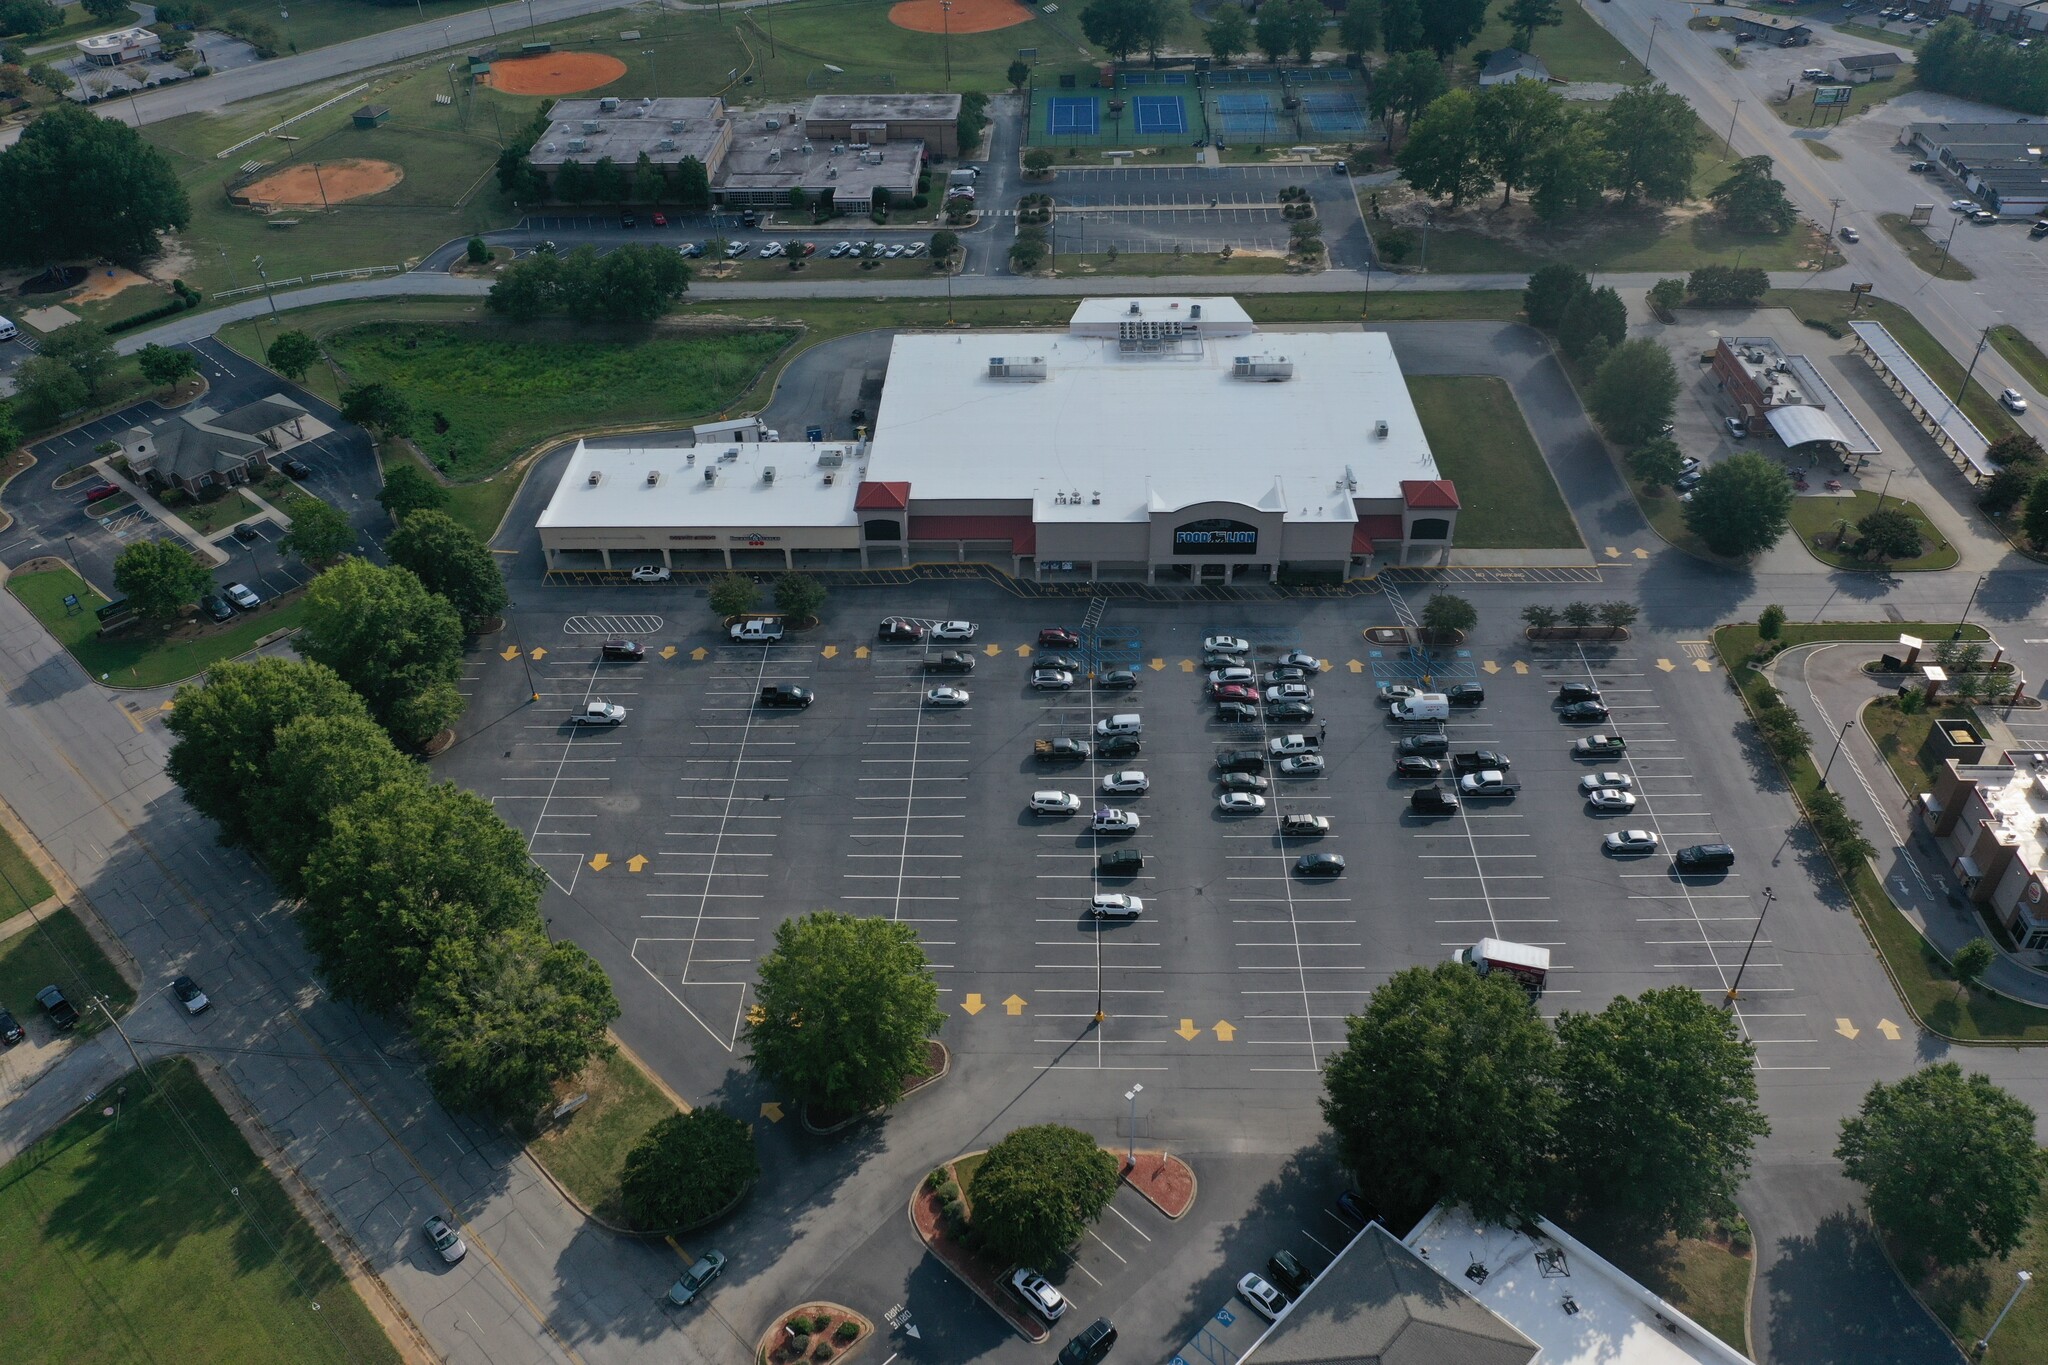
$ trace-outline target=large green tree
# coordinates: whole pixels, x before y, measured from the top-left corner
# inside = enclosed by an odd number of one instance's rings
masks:
[[[298,330],[287,330],[279,334],[271,343],[266,353],[268,364],[281,375],[295,381],[302,380],[307,372],[320,358],[320,350],[316,342],[305,332]]]
[[[457,938],[441,943],[412,1007],[415,1029],[437,1097],[452,1107],[500,1118],[525,1120],[551,1102],[553,1082],[576,1073],[593,1058],[611,1053],[606,1031],[620,1009],[606,973],[582,948],[568,941],[549,943],[539,929],[530,927],[483,939]]]
[[[1951,1267],[1989,1256],[2004,1257],[2020,1245],[2039,1199],[2042,1155],[2034,1140],[2035,1114],[2027,1105],[1980,1073],[1964,1074],[1959,1065],[1949,1062],[1928,1066],[1894,1084],[1873,1084],[1858,1113],[1843,1120],[1836,1153],[1849,1176],[1865,1185],[1873,1219],[1917,1255]]]
[[[1614,1000],[1597,1014],[1565,1011],[1557,1022],[1562,1110],[1558,1120],[1558,1170],[1574,1189],[1579,1205],[1653,1238],[1669,1230],[1691,1235],[1709,1217],[1731,1206],[1756,1142],[1770,1131],[1757,1103],[1754,1047],[1742,1038],[1730,1016],[1689,987],[1672,986]]]
[[[1252,25],[1249,17],[1236,0],[1228,0],[1217,7],[1214,18],[1204,27],[1204,42],[1217,63],[1227,65],[1250,48],[1252,37]]]
[[[1660,435],[1647,440],[1628,454],[1629,468],[1647,485],[1652,488],[1673,483],[1683,472],[1683,454],[1679,446],[1667,436]]]
[[[1614,160],[1605,144],[1601,119],[1582,110],[1569,110],[1534,154],[1528,172],[1532,208],[1548,222],[1572,212],[1585,212],[1602,207]]]
[[[451,939],[473,939],[517,928],[538,928],[538,898],[545,877],[529,858],[524,837],[505,823],[488,800],[454,785],[421,782],[373,789],[330,815],[330,835],[304,863],[302,929],[336,995],[387,1015],[402,1010],[412,998],[438,946]]]
[[[1119,1179],[1119,1162],[1084,1131],[1057,1124],[1043,1124],[1014,1130],[990,1148],[974,1174],[971,1188],[972,1226],[976,1240],[1000,1262],[1036,1266],[1055,1265],[1113,1198]]]
[[[1921,553],[1921,534],[1919,526],[1912,517],[1895,507],[1876,509],[1856,523],[1856,551],[1860,557],[1878,561],[1913,558]]]
[[[188,544],[178,538],[139,540],[128,545],[118,554],[114,566],[115,586],[137,614],[157,624],[168,624],[212,586],[211,569],[197,560]]]
[[[2048,548],[2048,475],[2034,481],[2026,497],[2022,518],[2023,530],[2037,548]]]
[[[1489,0],[1424,0],[1420,7],[1420,22],[1423,42],[1442,60],[1472,41],[1484,27]]]
[[[49,0],[0,0],[0,34],[33,39],[63,24],[63,9]]]
[[[0,221],[8,225],[0,237],[0,260],[23,266],[40,266],[65,259],[107,257],[134,267],[159,251],[161,231],[183,229],[191,221],[188,199],[168,159],[131,127],[61,99],[29,124],[17,142],[0,154]]]
[[[1424,1208],[1438,1198],[1466,1203],[1485,1220],[1524,1215],[1539,1206],[1560,1102],[1555,1084],[1555,1039],[1522,990],[1503,975],[1482,976],[1459,963],[1399,971],[1373,993],[1364,1013],[1347,1020],[1347,1044],[1325,1067],[1323,1113],[1336,1136],[1342,1161],[1363,1187],[1396,1207]]]
[[[416,576],[404,568],[383,568],[361,559],[347,559],[318,576],[308,589],[297,647],[301,654],[334,670],[364,697],[372,715],[404,746],[422,745],[460,713],[460,699],[453,686],[460,673],[462,630],[456,611],[443,599],[428,592]]]
[[[1311,61],[1324,33],[1328,20],[1328,11],[1320,0],[1287,0],[1290,47],[1298,61],[1305,64]],[[1266,0],[1270,6],[1276,0]]]
[[[379,381],[350,385],[340,392],[339,411],[346,420],[367,427],[374,427],[387,439],[409,437],[418,419],[405,395],[395,386]]]
[[[1782,468],[1756,451],[1741,451],[1727,460],[1709,465],[1685,510],[1686,524],[1717,554],[1739,557],[1753,555],[1774,545],[1788,527],[1793,491],[1791,483]]]
[[[1563,23],[1562,0],[1504,0],[1498,13],[1508,24],[1513,32],[1517,46],[1526,51],[1532,49],[1535,33],[1541,27],[1557,26]]]
[[[928,1041],[944,1022],[931,967],[911,924],[820,910],[785,921],[776,929],[775,946],[759,963],[758,1018],[744,1030],[754,1064],[807,1099],[834,1113],[857,1113],[897,1101],[905,1079],[926,1073]]]
[[[1672,418],[1680,382],[1667,350],[1655,340],[1641,338],[1624,341],[1610,352],[1594,380],[1587,405],[1608,438],[1625,447],[1637,446],[1659,435]]]
[[[1605,145],[1612,158],[1610,187],[1621,191],[1625,204],[1643,198],[1663,202],[1680,202],[1689,195],[1694,159],[1706,136],[1688,102],[1661,84],[1640,83],[1623,89],[1609,104],[1604,119]]]
[[[504,579],[487,545],[466,526],[443,512],[422,510],[407,515],[384,545],[392,562],[413,571],[430,592],[436,593],[453,605],[466,630],[474,631],[503,611],[509,601]]]
[[[1709,197],[1729,227],[1739,232],[1777,235],[1788,231],[1797,220],[1797,211],[1787,195],[1783,185],[1771,174],[1773,159],[1765,154],[1739,160],[1730,174],[1709,192]]]
[[[21,363],[14,375],[16,389],[13,406],[23,426],[33,432],[57,425],[66,414],[84,406],[89,401],[85,384],[73,370],[62,362],[43,355],[34,355]]]
[[[423,784],[423,769],[399,751],[381,726],[361,713],[300,715],[274,728],[270,753],[261,775],[247,791],[244,806],[248,837],[276,880],[289,894],[304,894],[303,870],[312,853],[328,840],[334,815],[375,792]]]
[[[1383,120],[1391,146],[1395,118],[1399,119],[1404,128],[1411,128],[1421,112],[1449,89],[1442,65],[1427,52],[1408,50],[1392,53],[1374,74],[1369,102],[1373,117]]]
[[[1291,6],[1286,0],[1268,0],[1258,10],[1253,28],[1255,45],[1269,62],[1278,63],[1291,46],[1294,29]]]
[[[73,371],[84,384],[88,398],[98,398],[102,384],[114,371],[121,362],[111,339],[103,329],[83,322],[75,322],[59,328],[40,342],[40,357],[60,362]]]
[[[1476,100],[1477,127],[1483,146],[1483,158],[1486,168],[1504,184],[1503,208],[1511,201],[1514,190],[1531,184],[1539,155],[1555,139],[1566,118],[1563,98],[1543,83],[1515,80],[1482,89]]]
[[[287,500],[282,509],[292,522],[290,528],[280,542],[280,548],[316,568],[334,561],[356,546],[357,534],[347,514],[323,500],[299,493]]]
[[[1358,65],[1365,54],[1376,46],[1380,38],[1381,0],[1349,0],[1338,22],[1338,44],[1354,65]]]
[[[1414,123],[1395,160],[1404,178],[1417,190],[1434,198],[1448,199],[1454,211],[1467,198],[1483,192],[1493,184],[1487,144],[1479,122],[1477,97],[1470,90],[1454,90],[1435,99]]]
[[[1553,330],[1558,327],[1569,305],[1582,293],[1590,292],[1590,283],[1584,272],[1574,266],[1559,261],[1541,265],[1531,274],[1523,292],[1523,310],[1530,324],[1545,330]]]
[[[196,372],[196,362],[192,351],[150,343],[145,345],[137,355],[138,369],[146,381],[160,388],[171,388]]]
[[[620,1182],[620,1202],[636,1228],[652,1231],[676,1229],[704,1221],[729,1206],[761,1174],[752,1129],[747,1123],[715,1107],[701,1107],[687,1113],[672,1114],[657,1122],[627,1154]]]
[[[235,847],[255,848],[249,814],[275,796],[265,783],[280,728],[303,716],[369,718],[363,701],[340,676],[318,664],[261,656],[246,662],[230,661],[213,665],[201,681],[180,687],[164,723],[175,738],[165,768],[194,808],[217,825],[220,841]]]
[[[1091,0],[1081,12],[1081,25],[1086,38],[1119,62],[1126,60],[1134,52],[1146,46],[1154,0]]]
[[[1625,305],[1611,286],[1588,289],[1572,296],[1560,318],[1557,331],[1560,345],[1568,355],[1578,358],[1586,356],[1597,341],[1611,350],[1626,340],[1627,315]]]
[[[376,498],[395,522],[400,522],[412,512],[425,510],[444,511],[451,503],[451,496],[446,488],[409,460],[398,460],[386,467],[384,474],[384,483]]]

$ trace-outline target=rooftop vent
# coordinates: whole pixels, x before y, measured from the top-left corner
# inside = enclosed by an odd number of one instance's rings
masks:
[[[659,472],[651,469],[646,476],[646,485],[652,487],[658,484],[659,480]]]
[[[1389,434],[1389,425],[1387,421],[1383,419],[1375,422],[1374,432],[1374,436],[1379,439],[1385,439]]]
[[[1021,357],[991,357],[988,366],[988,377],[995,379],[1006,379],[1039,382],[1047,378],[1046,360],[1041,356]]]
[[[715,483],[717,476],[717,469],[715,465],[707,465],[704,469],[703,473],[704,483],[710,485]]]
[[[587,480],[587,486],[597,486],[601,480],[601,475],[599,471],[594,470],[589,473]]]
[[[1234,378],[1262,382],[1282,382],[1292,378],[1294,371],[1293,363],[1285,356],[1240,356],[1235,358],[1232,372]]]
[[[1137,316],[1141,314],[1141,306],[1139,302],[1134,301],[1129,304],[1128,311],[1129,315],[1133,316]]]
[[[772,149],[767,152],[766,157],[767,162],[772,163],[776,163],[780,161],[782,154],[780,149]]]
[[[1201,316],[1202,305],[1198,304],[1192,304],[1190,310],[1190,319],[1199,319]]]
[[[775,480],[775,467],[771,465],[767,465],[763,467],[762,476],[762,482],[772,484]]]

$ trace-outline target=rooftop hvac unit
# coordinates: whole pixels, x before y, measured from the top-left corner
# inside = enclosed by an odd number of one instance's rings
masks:
[[[581,130],[586,134],[594,133],[599,131],[601,125],[597,120],[584,120],[581,124]]]
[[[766,161],[770,163],[775,163],[780,161],[782,153],[780,149],[770,149],[766,155]]]
[[[658,143],[658,149],[665,151],[673,151],[677,150],[677,141],[673,138],[661,138]]]
[[[639,100],[639,105],[644,109],[651,106],[653,102],[652,97],[644,96]]]
[[[770,117],[765,120],[765,128],[770,131],[774,131],[779,130],[782,126],[782,121],[778,118]]]
[[[581,152],[586,150],[587,144],[585,139],[581,137],[573,137],[568,140],[567,150],[571,152]]]
[[[1374,432],[1375,438],[1384,439],[1389,435],[1389,425],[1387,421],[1383,419],[1375,423]]]
[[[720,462],[731,462],[735,461],[739,458],[740,452],[738,446],[728,448],[720,455]]]
[[[659,478],[658,471],[650,470],[646,477],[646,485],[652,487],[658,484]]]
[[[668,121],[669,132],[679,132],[683,130],[684,120],[677,118],[673,118]]]
[[[1291,360],[1283,356],[1273,357],[1240,356],[1235,358],[1232,372],[1234,378],[1262,382],[1282,382],[1292,378],[1294,370]]]
[[[601,477],[600,472],[593,470],[588,474],[587,483],[588,486],[595,486],[599,484]]]
[[[826,175],[828,179],[836,179],[838,176],[838,171],[836,167],[828,164],[826,171]]]
[[[1128,313],[1132,316],[1137,316],[1141,314],[1141,306],[1139,302],[1134,301],[1129,304]]]
[[[1201,316],[1202,305],[1198,304],[1192,304],[1190,310],[1190,319],[1199,319]]]
[[[717,475],[717,469],[715,465],[707,465],[703,472],[704,483],[708,485],[715,483]]]
[[[814,146],[810,142],[806,142],[799,147],[801,154],[807,156],[812,154],[814,150]]]
[[[1046,362],[1043,356],[1025,357],[991,357],[988,366],[988,377],[995,379],[1006,379],[1032,381],[1043,381],[1047,376]]]
[[[820,467],[831,468],[837,468],[842,466],[844,459],[844,454],[842,450],[838,448],[821,451],[818,456],[818,463]]]
[[[775,467],[771,465],[763,466],[762,477],[762,482],[772,484],[775,479]]]
[[[599,101],[600,110],[604,112],[613,112],[619,107],[619,99],[615,97],[602,97]]]
[[[835,154],[843,154],[846,150],[846,145],[843,143],[834,143],[831,150]]]
[[[557,150],[557,143],[550,141],[545,144],[545,150],[551,154]]]

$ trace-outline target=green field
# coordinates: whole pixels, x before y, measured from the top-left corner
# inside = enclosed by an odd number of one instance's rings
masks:
[[[1990,342],[1993,348],[2019,371],[2024,380],[2039,394],[2048,396],[2048,358],[2032,340],[2010,324],[1999,324],[1990,330]]]
[[[31,926],[0,941],[0,1002],[24,1020],[38,1011],[35,992],[55,983],[80,1013],[79,1032],[89,1035],[107,1026],[107,1014],[89,1004],[96,997],[103,997],[113,1014],[122,1014],[135,1002],[136,994],[70,909],[59,909],[49,913],[38,912]]]
[[[0,921],[4,921],[52,896],[52,888],[12,837],[4,829],[0,829]]]
[[[1829,565],[1846,569],[1905,571],[1946,569],[1958,562],[1959,554],[1940,534],[1917,504],[1901,499],[1886,499],[1885,507],[1906,513],[1919,527],[1924,553],[1911,558],[1877,564],[1840,551],[1834,547],[1846,520],[1849,542],[1853,548],[1855,523],[1877,510],[1878,494],[1864,488],[1847,497],[1815,495],[1793,498],[1790,528],[1813,558]]]
[[[588,1209],[611,1222],[623,1225],[627,1219],[619,1204],[620,1182],[627,1155],[656,1123],[678,1111],[675,1105],[628,1056],[616,1053],[610,1058],[592,1062],[568,1090],[589,1095],[581,1107],[528,1143],[527,1152]]]
[[[398,1362],[400,1358],[331,1257],[185,1059],[179,1058],[131,1073],[0,1171],[0,1353],[15,1361],[62,1361],[69,1365],[126,1365],[170,1359],[236,1365]]]
[[[271,0],[225,0],[213,7],[211,25],[246,35],[256,25],[265,25],[276,35],[279,52],[299,52],[422,22],[434,23],[483,7],[483,0],[435,0],[435,10],[425,11],[422,3],[401,5],[370,3],[365,0],[320,0],[317,4],[281,5]],[[500,17],[507,38],[516,43],[521,32]],[[280,16],[280,9],[289,11],[289,19]]]
[[[1582,5],[1569,1],[1561,7],[1561,25],[1537,30],[1529,48],[1541,59],[1554,77],[1564,81],[1632,83],[1644,74],[1639,54],[1630,54]],[[1514,37],[1496,5],[1477,39],[1453,59],[1456,68],[1477,75],[1470,56],[1478,51],[1493,51],[1513,45]]]
[[[277,598],[267,599],[254,615],[242,615],[222,626],[186,623],[167,642],[154,628],[140,623],[121,634],[99,639],[93,609],[108,600],[68,568],[12,574],[6,588],[23,603],[93,677],[114,688],[145,688],[169,684],[195,676],[214,663],[252,650],[260,638],[275,631],[295,629],[304,605],[298,596],[280,606]],[[77,595],[85,609],[69,615],[62,599],[68,594]]]
[[[1286,262],[1279,257],[1238,252],[1226,259],[1213,252],[1204,251],[1179,255],[1168,253],[1119,253],[1113,260],[1106,254],[1062,253],[1053,262],[1056,276],[1112,275],[1140,277],[1153,276],[1228,276],[1284,274],[1287,270]]]
[[[1937,722],[1955,720],[1975,721],[1972,708],[1965,706],[1944,706],[1908,714],[1899,710],[1893,699],[1883,698],[1866,705],[1857,720],[1891,770],[1902,790],[1910,796],[1932,790],[1942,771],[1927,760],[1921,748]]]
[[[1457,522],[1457,542],[1463,548],[1579,548],[1584,543],[1506,382],[1496,378],[1473,376],[1409,376],[1407,384],[1441,474],[1456,483],[1462,507]]]

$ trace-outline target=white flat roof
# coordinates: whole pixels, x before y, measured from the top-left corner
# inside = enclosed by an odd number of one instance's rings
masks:
[[[1086,297],[1078,303],[1069,323],[1072,327],[1096,327],[1140,321],[1158,322],[1171,321],[1186,323],[1192,321],[1211,326],[1245,328],[1254,326],[1248,313],[1236,299],[1226,296],[1179,297],[1173,296],[1111,297]],[[1192,305],[1200,305],[1200,318],[1194,318]]]
[[[1399,499],[1401,481],[1435,479],[1439,474],[1388,338],[1383,332],[1268,332],[1188,343],[1150,354],[1128,354],[1114,338],[1038,332],[897,336],[874,429],[871,480],[909,481],[912,501],[1030,499],[1039,522],[1130,522],[1197,503],[1220,501],[1283,512],[1293,521],[1354,521],[1353,498]],[[1291,362],[1293,377],[1275,383],[1232,378],[1233,362],[1245,357]],[[1045,361],[1043,380],[991,378],[993,358]],[[1084,326],[1090,309],[1128,309],[1128,301],[1091,300],[1081,303],[1073,323]]]
[[[854,442],[715,443],[696,447],[632,448],[592,447],[580,441],[537,524],[540,528],[588,529],[698,526],[739,530],[782,527],[851,527],[862,459]],[[843,462],[836,468],[819,466],[821,453],[839,451]],[[702,471],[715,468],[717,479],[707,483]],[[776,472],[772,483],[763,476],[769,466]],[[726,451],[737,451],[736,459],[720,460]],[[647,482],[650,471],[658,476],[653,485]]]

